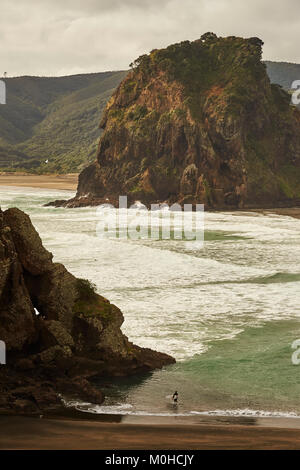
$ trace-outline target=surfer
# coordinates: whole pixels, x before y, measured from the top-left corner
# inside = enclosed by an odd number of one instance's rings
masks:
[[[172,397],[174,404],[177,404],[178,400],[178,393],[179,392],[175,391]]]

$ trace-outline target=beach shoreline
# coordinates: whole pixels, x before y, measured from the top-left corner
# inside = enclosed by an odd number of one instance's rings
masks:
[[[23,187],[37,189],[46,189],[59,190],[76,191],[77,187],[79,174],[75,173],[63,174],[44,174],[40,175],[23,173],[16,173],[0,172],[0,187]],[[292,207],[278,208],[248,208],[235,210],[230,210],[227,212],[240,213],[258,213],[264,215],[272,215],[272,214],[291,217],[300,219],[300,207]],[[220,212],[225,212],[221,210]]]
[[[0,414],[0,449],[121,449],[185,449],[189,450],[198,449],[300,449],[300,417],[220,416],[203,415],[185,416],[164,416],[142,415],[104,415],[90,414],[72,409],[63,409],[60,414],[40,416],[20,416]],[[9,188],[17,187],[22,194],[22,187],[40,189],[40,194],[48,189],[74,191],[77,184],[77,175],[14,175],[0,175],[0,186]],[[237,211],[229,211],[234,215],[244,215],[250,217],[259,217],[258,214],[276,217],[278,215],[300,218],[300,208],[264,209],[248,209]]]
[[[38,418],[19,416],[9,416],[1,415],[0,420],[0,449],[4,450],[45,450],[60,449],[73,450],[77,449],[102,450],[179,450],[230,449],[234,450],[243,449],[263,449],[267,450],[288,449],[300,449],[300,426],[298,422],[296,428],[293,420],[280,418],[282,425],[274,418],[268,418],[269,421],[259,420],[257,424],[240,424],[238,419],[235,424],[232,420],[217,425],[214,421],[191,419],[185,421],[174,418],[165,420],[157,417],[150,422],[142,416],[119,422],[109,421],[110,417],[106,417],[104,421],[82,417],[82,419],[74,418],[56,417]]]
[[[60,174],[45,174],[39,175],[35,174],[17,173],[0,172],[0,186],[6,186],[21,187],[59,190],[63,190],[76,191],[77,187],[78,179],[78,173]]]

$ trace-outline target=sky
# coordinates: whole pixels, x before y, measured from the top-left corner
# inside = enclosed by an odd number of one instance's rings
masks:
[[[300,0],[108,0],[15,0],[0,0],[0,78],[5,71],[9,76],[28,75],[54,76],[127,69],[130,63],[140,55],[176,42],[198,39],[205,32],[212,31],[221,36],[260,37],[264,42],[264,59],[300,63],[299,44],[300,20]]]

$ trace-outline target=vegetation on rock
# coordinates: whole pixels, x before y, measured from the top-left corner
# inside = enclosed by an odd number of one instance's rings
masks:
[[[10,171],[28,171],[36,173],[62,173],[79,171],[94,160],[96,152],[98,139],[101,134],[98,123],[101,115],[114,90],[125,76],[127,72],[108,72],[64,77],[19,77],[6,79],[8,95],[7,106],[0,106],[0,169]],[[164,50],[154,50],[151,54],[142,56],[130,66],[136,71],[143,69],[143,75],[145,79],[158,68],[165,71],[171,79],[180,80],[185,86],[188,96],[184,103],[165,115],[165,119],[171,119],[172,114],[180,118],[186,117],[186,106],[189,102],[196,116],[200,108],[198,91],[208,85],[210,80],[214,80],[212,73],[208,73],[211,60],[211,50],[197,48],[196,44],[186,41],[180,44],[171,46]],[[266,61],[267,70],[272,83],[281,85],[288,91],[293,81],[299,79],[299,65]],[[135,75],[123,83],[123,93],[135,96],[140,86],[140,78]],[[217,47],[215,34],[202,35],[201,42],[210,43],[215,53],[215,60],[218,61],[218,53],[226,52]],[[128,118],[137,122],[147,113],[146,107],[142,106],[128,111]],[[227,46],[228,57],[227,72],[224,68],[218,72],[226,81],[226,75],[230,74],[230,61],[234,59],[235,52],[228,41]],[[125,111],[122,106],[111,110],[110,118],[120,122],[124,117]],[[156,111],[152,110],[150,121],[155,119]],[[157,92],[159,102],[163,97],[163,93]],[[246,81],[242,87],[245,91]]]
[[[104,132],[99,143],[97,161],[80,173],[77,197],[64,205],[70,206],[85,205],[117,200],[119,194],[127,194],[131,201],[138,199],[147,204],[165,201],[169,203],[180,202],[203,203],[212,208],[234,208],[298,204],[300,197],[299,185],[300,151],[300,112],[290,104],[290,96],[279,85],[271,84],[264,64],[261,59],[263,42],[257,38],[246,39],[235,37],[218,38],[214,33],[207,33],[194,42],[185,41],[140,57],[131,66],[131,70],[108,102],[101,123]]]

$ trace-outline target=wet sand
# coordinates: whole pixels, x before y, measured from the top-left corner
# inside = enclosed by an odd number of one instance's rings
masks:
[[[49,189],[66,190],[70,190],[74,191],[77,189],[78,175],[77,173],[73,173],[60,175],[59,174],[45,175],[40,175],[20,173],[0,173],[0,186],[6,186],[27,187]]]
[[[177,423],[169,424],[160,423],[156,424],[130,423],[118,423],[64,419],[53,419],[7,416],[0,416],[0,449],[47,449],[61,449],[74,450],[78,449],[125,450],[160,450],[245,449],[295,449],[300,449],[300,428],[273,427],[271,421],[270,426],[236,425],[225,424],[221,425]]]

